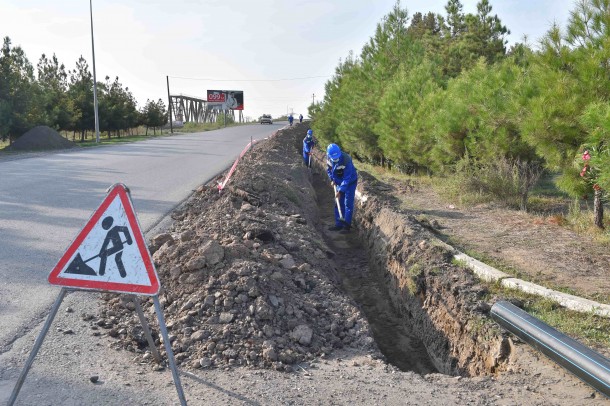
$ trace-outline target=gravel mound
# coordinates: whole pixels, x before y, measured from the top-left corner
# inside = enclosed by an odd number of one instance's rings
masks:
[[[292,371],[295,364],[329,354],[335,349],[348,346],[369,352],[375,357],[382,357],[372,337],[369,325],[353,301],[338,289],[338,278],[331,259],[334,255],[314,227],[317,218],[315,194],[293,143],[279,140],[290,135],[283,132],[266,142],[244,157],[226,190],[221,195],[216,188],[201,187],[185,206],[171,214],[175,221],[170,232],[156,235],[150,247],[164,289],[160,296],[177,361],[182,367],[200,368],[242,366]],[[117,339],[115,345],[137,353],[136,362],[146,362],[151,359],[143,333],[130,301],[125,297],[104,295],[109,304],[91,324],[107,330],[107,334]],[[142,303],[153,325],[155,340],[160,344],[152,301]],[[302,131],[304,136],[307,127],[288,128],[285,132]]]
[[[55,130],[47,126],[37,126],[27,132],[20,137],[7,148],[7,150],[16,151],[49,150],[75,148],[77,145],[63,137]]]

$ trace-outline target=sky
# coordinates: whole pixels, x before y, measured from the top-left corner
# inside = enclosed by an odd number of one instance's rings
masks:
[[[129,88],[141,107],[149,99],[162,99],[167,103],[167,75],[172,96],[181,94],[206,99],[206,90],[244,90],[244,116],[256,119],[264,113],[277,117],[288,112],[307,117],[307,107],[324,96],[324,83],[332,76],[337,65],[351,50],[357,55],[374,33],[376,26],[395,4],[395,0],[205,0],[104,0],[93,0],[93,26],[97,80],[101,82],[108,76],[113,80],[117,75],[122,84]],[[21,46],[34,67],[43,53],[49,56],[53,54],[71,71],[81,54],[92,67],[91,31],[89,2],[85,0],[0,0],[0,37],[10,37],[13,46]],[[564,28],[575,0],[490,0],[493,10],[510,30],[509,43],[520,42],[525,34],[529,43],[535,44],[554,22]],[[446,0],[402,0],[401,4],[410,14],[430,11],[443,14]],[[462,0],[465,12],[476,12],[476,0]]]

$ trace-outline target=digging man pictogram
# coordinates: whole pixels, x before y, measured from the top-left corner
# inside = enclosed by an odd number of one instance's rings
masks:
[[[99,275],[101,276],[105,274],[107,258],[112,255],[114,255],[115,261],[121,277],[126,277],[126,272],[122,260],[122,252],[124,248],[124,242],[131,246],[132,242],[132,239],[128,228],[124,226],[117,226],[111,227],[114,221],[113,217],[109,216],[102,221],[102,226],[104,230],[109,230],[105,238],[99,253],[100,260]],[[124,235],[126,240],[122,241],[120,233]],[[110,242],[112,245],[109,247]]]

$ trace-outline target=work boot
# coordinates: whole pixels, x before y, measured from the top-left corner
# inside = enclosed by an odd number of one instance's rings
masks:
[[[330,231],[339,231],[343,229],[343,227],[336,225],[332,226],[327,229]]]

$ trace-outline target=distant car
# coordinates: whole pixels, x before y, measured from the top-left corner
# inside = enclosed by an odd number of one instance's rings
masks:
[[[273,124],[271,115],[265,114],[261,117],[260,122],[260,124]]]

